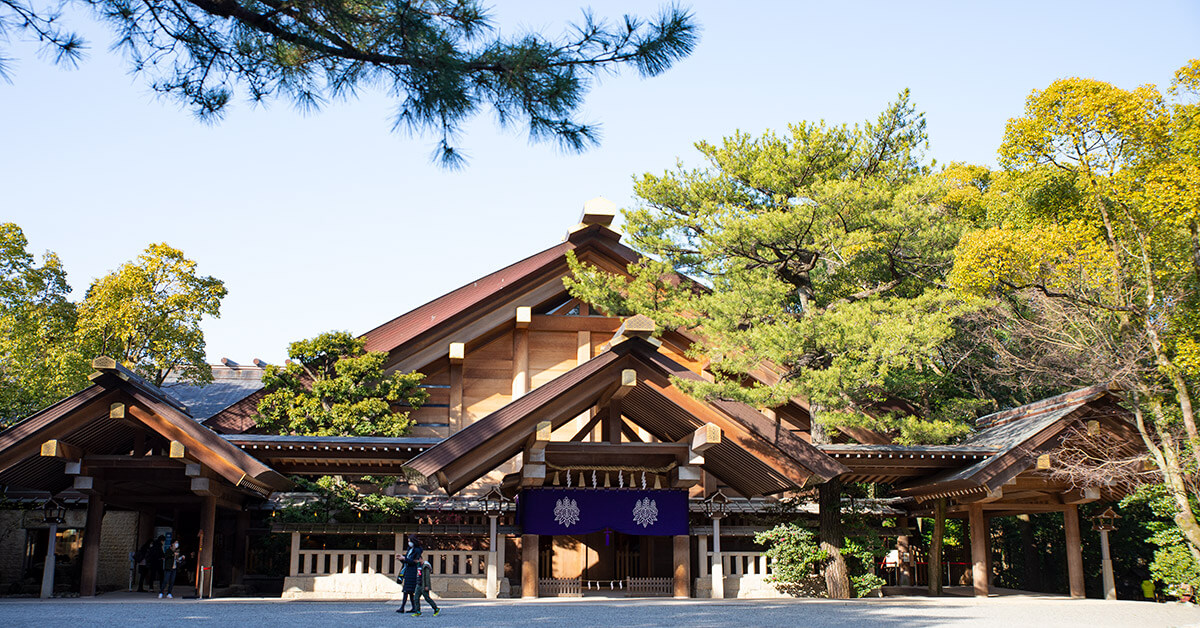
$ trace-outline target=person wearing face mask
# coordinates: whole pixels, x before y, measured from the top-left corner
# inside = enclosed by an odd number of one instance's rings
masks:
[[[165,548],[163,552],[162,563],[163,567],[162,576],[162,581],[159,594],[160,600],[164,595],[164,591],[167,598],[172,598],[173,585],[175,583],[177,570],[183,561],[183,557],[179,547],[179,542],[176,540],[171,543],[169,547]]]
[[[410,536],[408,540],[408,549],[405,555],[396,557],[402,564],[398,581],[402,586],[403,593],[401,606],[396,612],[403,613],[407,603],[412,599],[414,611],[416,607],[416,599],[414,595],[419,579],[418,567],[421,560],[423,549],[418,539],[414,536]]]

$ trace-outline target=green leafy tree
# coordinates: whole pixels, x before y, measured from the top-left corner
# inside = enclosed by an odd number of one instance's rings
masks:
[[[556,139],[565,148],[578,151],[596,142],[596,128],[575,118],[595,74],[631,66],[644,76],[657,76],[693,50],[699,32],[693,17],[683,9],[671,6],[649,21],[630,16],[611,26],[587,14],[560,41],[532,32],[514,37],[500,35],[493,27],[488,11],[478,0],[369,0],[357,2],[285,2],[278,0],[84,0],[119,36],[116,47],[127,55],[135,72],[149,74],[155,91],[178,98],[204,120],[220,117],[238,86],[252,102],[285,96],[307,111],[329,100],[350,97],[365,87],[381,88],[399,101],[395,126],[419,132],[433,131],[441,136],[435,156],[454,166],[463,160],[451,143],[463,123],[487,105],[502,127],[521,122],[534,140]],[[42,43],[56,60],[76,64],[86,46],[80,37],[64,27],[56,3],[39,0],[0,0],[0,34],[6,29],[25,31]]]
[[[0,227],[0,427],[22,418],[86,386],[87,363],[78,352],[73,337],[76,317],[75,306],[67,298],[70,290],[60,258],[52,253],[45,254],[40,265],[27,250],[27,241],[21,229],[13,223],[2,223]]]
[[[755,533],[754,542],[767,546],[764,555],[772,561],[772,571],[767,580],[780,586],[797,585],[811,579],[816,573],[816,568],[828,559],[828,554],[818,546],[817,540],[812,531],[794,523],[781,523],[770,529]]]
[[[76,333],[77,342],[86,356],[106,355],[131,368],[156,385],[160,385],[173,372],[184,381],[203,383],[211,381],[211,370],[205,360],[205,340],[200,324],[204,316],[219,317],[220,302],[227,293],[223,282],[210,276],[201,276],[196,273],[196,263],[184,257],[184,253],[165,244],[154,244],[132,262],[93,282],[79,306]]]
[[[1175,519],[1194,559],[1200,562],[1200,529],[1195,508],[1194,477],[1200,465],[1200,443],[1192,397],[1200,361],[1200,317],[1197,306],[1200,295],[1200,191],[1200,107],[1195,98],[1200,82],[1200,60],[1181,67],[1172,84],[1173,103],[1153,85],[1127,90],[1093,79],[1063,79],[1029,95],[1024,116],[1010,120],[1000,152],[1003,171],[978,196],[964,185],[961,194],[983,208],[983,225],[962,238],[949,281],[965,294],[1001,298],[1008,304],[1005,332],[1031,350],[1011,353],[1024,367],[1088,383],[1116,382],[1132,392],[1131,405],[1145,443],[1176,506]]]
[[[379,490],[394,483],[394,477],[372,478],[378,482],[371,482],[364,478],[362,482],[352,483],[341,477],[323,476],[313,480],[293,476],[299,490],[308,494],[284,504],[277,514],[282,521],[302,523],[329,523],[333,522],[350,523],[372,523],[395,522],[405,517],[411,510],[411,502],[404,498],[382,494]]]
[[[977,391],[963,386],[955,371],[967,362],[946,353],[965,306],[943,283],[963,224],[943,201],[943,180],[926,174],[919,158],[926,142],[925,121],[905,92],[876,119],[855,127],[808,123],[793,124],[784,135],[769,133],[758,138],[741,132],[718,144],[696,143],[707,166],[642,176],[634,185],[641,206],[624,214],[632,245],[649,257],[629,268],[631,278],[608,274],[572,260],[573,277],[565,282],[573,294],[614,314],[645,313],[666,328],[684,327],[704,339],[692,351],[710,359],[716,382],[677,384],[699,395],[739,399],[756,406],[775,407],[798,395],[808,398],[820,425],[867,427],[908,443],[948,442],[966,431],[962,410],[978,403]],[[779,381],[747,384],[747,375],[766,363],[779,366]],[[679,278],[680,274],[697,279],[699,285]]]
[[[419,385],[424,376],[418,373],[384,372],[386,352],[365,352],[365,341],[344,332],[328,332],[312,339],[293,342],[289,347],[290,361],[285,366],[268,365],[262,379],[267,393],[258,404],[257,426],[276,433],[323,436],[402,436],[411,428],[407,410],[421,406],[427,397],[426,391]]]

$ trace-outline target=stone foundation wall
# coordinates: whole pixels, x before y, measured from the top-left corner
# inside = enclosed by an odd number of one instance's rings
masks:
[[[766,581],[767,576],[763,575],[724,576],[724,598],[759,599],[774,599],[800,597],[824,597],[824,579],[816,578],[810,583],[786,587],[781,590],[772,583]],[[710,598],[712,591],[712,577],[696,578],[695,585],[695,598]]]
[[[401,587],[394,579],[382,574],[335,574],[323,576],[298,576],[285,578],[282,597],[286,599],[347,599],[384,600],[401,599],[403,592]],[[431,576],[431,595],[436,598],[486,598],[486,578],[461,576]],[[506,598],[512,596],[508,579],[501,579],[499,597]]]
[[[138,513],[130,511],[109,511],[104,514],[101,529],[101,539],[98,569],[97,586],[99,590],[125,590],[129,585],[130,566],[129,553],[137,550]]]
[[[20,579],[23,574],[27,531],[23,527],[23,511],[9,510],[0,510],[0,592],[6,592],[9,586]],[[45,530],[38,530],[33,532],[45,535]]]

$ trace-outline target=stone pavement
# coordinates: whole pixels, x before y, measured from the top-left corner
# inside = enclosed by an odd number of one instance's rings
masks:
[[[50,628],[161,626],[173,627],[332,628],[339,626],[519,626],[523,628],[583,628],[593,626],[672,626],[738,628],[754,626],[912,628],[922,626],[1006,628],[1078,627],[1082,628],[1200,626],[1200,608],[1179,605],[1023,596],[985,599],[903,597],[844,601],[818,600],[760,600],[566,599],[477,601],[447,600],[439,618],[427,612],[422,618],[395,614],[396,603],[306,602],[269,599],[186,600],[150,600],[125,594],[108,594],[96,598],[59,600],[0,599],[0,626]]]

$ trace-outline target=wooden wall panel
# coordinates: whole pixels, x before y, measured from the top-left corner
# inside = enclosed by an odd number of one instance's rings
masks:
[[[485,345],[468,351],[464,358],[463,365],[464,380],[463,387],[464,418],[463,427],[506,405],[511,401],[512,384],[512,332],[503,334]]]
[[[573,368],[577,365],[578,344],[578,336],[576,332],[548,332],[530,331],[529,335],[531,384],[533,389],[554,379]]]

